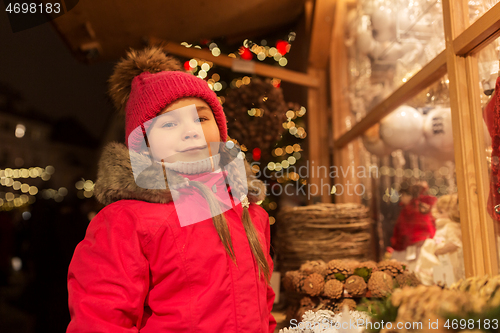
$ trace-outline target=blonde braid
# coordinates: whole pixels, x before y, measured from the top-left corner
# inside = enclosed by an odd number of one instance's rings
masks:
[[[188,181],[185,185],[191,185],[199,190],[207,202],[211,211],[213,224],[226,251],[236,265],[237,264],[231,237],[227,221],[224,215],[219,213],[221,212],[219,203],[212,191],[204,184],[198,181]],[[182,184],[186,182],[186,179],[176,172],[169,170],[169,178],[173,184]]]
[[[270,280],[270,268],[265,255],[262,244],[266,244],[259,239],[258,234],[252,221],[247,207],[243,207],[243,211],[242,220],[243,224],[251,250],[258,263],[259,273],[263,272],[264,276],[269,283]],[[234,184],[239,195],[246,192],[245,184],[246,180],[246,173],[244,179],[240,174],[240,170],[234,164],[230,162],[235,154],[231,152],[224,146],[220,150],[221,162],[228,171],[228,177],[231,181],[231,184]],[[236,149],[232,150],[236,152]]]

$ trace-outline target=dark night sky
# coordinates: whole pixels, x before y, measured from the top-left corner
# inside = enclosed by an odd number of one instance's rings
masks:
[[[0,80],[22,95],[24,103],[20,106],[24,108],[32,107],[38,109],[43,114],[53,120],[57,120],[66,117],[75,117],[94,138],[99,140],[105,131],[110,115],[114,112],[112,107],[106,99],[106,81],[112,70],[112,63],[103,63],[88,65],[77,61],[49,22],[36,27],[16,33],[12,33],[6,13],[2,10],[0,14]]]

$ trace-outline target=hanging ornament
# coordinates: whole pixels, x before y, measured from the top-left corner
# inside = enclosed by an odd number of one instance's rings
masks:
[[[261,157],[261,149],[257,147],[252,150],[252,157],[254,161],[259,161]]]
[[[372,154],[379,156],[385,156],[390,154],[394,150],[385,144],[383,140],[381,140],[379,133],[379,124],[376,124],[366,131],[362,137],[363,144],[366,150]]]
[[[281,40],[278,40],[276,44],[276,48],[279,53],[283,56],[288,52],[289,43],[285,41]]]
[[[239,48],[239,52],[241,59],[247,60],[251,60],[253,59],[253,55],[249,48],[243,46]]]
[[[426,117],[424,124],[424,134],[428,145],[433,147],[442,152],[448,152],[453,150],[453,138],[451,114],[451,109],[449,108],[438,107],[429,112]]]
[[[399,107],[393,112],[383,119],[380,124],[380,137],[387,145],[395,149],[407,150],[413,148],[420,142],[423,135],[423,116],[415,109],[406,105],[404,105]]]

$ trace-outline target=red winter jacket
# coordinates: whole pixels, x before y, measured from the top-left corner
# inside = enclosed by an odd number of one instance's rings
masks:
[[[77,246],[69,268],[68,283],[71,321],[66,332],[139,332],[143,333],[192,332],[228,333],[261,332],[273,332],[276,325],[271,313],[275,294],[258,270],[258,266],[249,246],[241,219],[242,209],[241,203],[225,212],[231,234],[237,265],[229,257],[210,219],[181,228],[169,189],[157,190],[146,190],[137,186],[131,173],[129,152],[124,145],[113,143],[106,147],[100,162],[95,192],[97,199],[107,205],[91,221],[84,240]],[[259,235],[264,242],[268,262],[272,271],[273,263],[269,256],[270,234],[268,215],[260,206],[250,203],[249,213]],[[252,203],[263,198],[256,193],[265,193],[262,182],[253,179],[247,163],[247,176],[249,180],[249,198]],[[227,190],[227,185],[222,181],[209,178],[206,184],[210,189],[215,184],[218,192]],[[143,163],[150,163],[147,157]],[[165,179],[155,179],[159,182]]]

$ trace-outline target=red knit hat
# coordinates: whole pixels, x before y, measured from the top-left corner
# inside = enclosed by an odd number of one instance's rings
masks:
[[[127,57],[119,62],[116,66],[113,74],[110,79],[110,94],[117,108],[125,112],[125,127],[126,133],[125,142],[130,149],[139,151],[144,142],[144,131],[133,131],[137,128],[154,118],[169,105],[177,100],[187,97],[201,98],[210,106],[219,129],[221,141],[225,142],[227,138],[227,130],[226,119],[221,105],[216,95],[209,87],[207,82],[189,73],[183,72],[180,63],[172,57],[167,57],[159,47],[149,47],[141,51],[132,50],[127,53]]]

